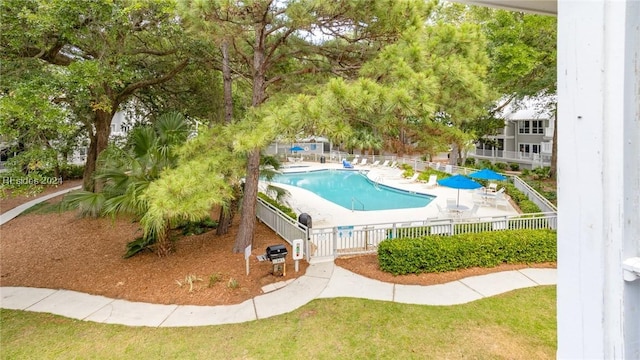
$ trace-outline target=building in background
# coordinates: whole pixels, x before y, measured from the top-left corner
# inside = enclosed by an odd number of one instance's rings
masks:
[[[487,160],[493,163],[500,162],[511,164],[518,164],[520,168],[531,168],[550,166],[552,154],[553,136],[555,128],[555,113],[549,107],[550,99],[526,99],[518,104],[510,103],[499,116],[504,119],[505,127],[497,134],[483,137],[487,140],[476,143],[476,148],[469,152],[467,156],[480,160]]]

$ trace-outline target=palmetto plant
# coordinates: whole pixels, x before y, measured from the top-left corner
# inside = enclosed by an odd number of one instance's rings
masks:
[[[66,196],[64,202],[67,207],[75,207],[79,209],[81,215],[94,217],[124,214],[133,215],[138,219],[142,217],[148,209],[147,203],[141,196],[152,181],[158,178],[164,169],[175,167],[177,163],[175,148],[186,141],[189,134],[189,127],[183,116],[178,113],[168,113],[159,117],[153,126],[136,127],[130,134],[126,145],[122,148],[112,145],[102,154],[99,160],[99,169],[94,177],[105,184],[101,191],[96,193],[85,191],[75,192]],[[136,249],[141,250],[155,241],[154,236],[148,236],[135,242]]]

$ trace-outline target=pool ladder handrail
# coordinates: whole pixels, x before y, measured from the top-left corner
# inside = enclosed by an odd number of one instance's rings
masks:
[[[355,201],[356,203],[356,201],[362,205],[362,211],[364,211],[364,203],[363,203],[356,198],[352,196],[351,198],[352,210],[353,211],[355,210],[354,203]]]
[[[384,179],[383,178],[382,176],[379,176],[374,179],[374,186],[377,190],[381,191],[380,187],[379,186],[380,182]]]

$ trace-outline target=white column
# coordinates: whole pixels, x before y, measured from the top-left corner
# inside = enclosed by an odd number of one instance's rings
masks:
[[[609,1],[582,1],[558,0],[558,120],[558,201],[559,205],[558,246],[558,359],[640,359],[640,280],[625,283],[621,263],[627,258],[640,256],[640,99],[640,2],[631,0]]]

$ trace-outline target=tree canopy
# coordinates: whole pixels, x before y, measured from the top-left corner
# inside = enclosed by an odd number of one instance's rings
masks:
[[[56,100],[70,110],[74,116],[73,120],[81,123],[90,142],[84,176],[84,187],[88,190],[94,190],[93,174],[95,170],[97,156],[107,147],[113,115],[139,90],[167,82],[188,65],[188,59],[184,53],[184,40],[179,23],[175,20],[174,3],[170,0],[100,0],[96,1],[72,0],[50,0],[44,1],[11,0],[3,2],[3,55],[13,71],[13,78],[23,83],[21,68],[28,66],[36,69],[42,78],[53,72],[61,76],[61,81]]]

